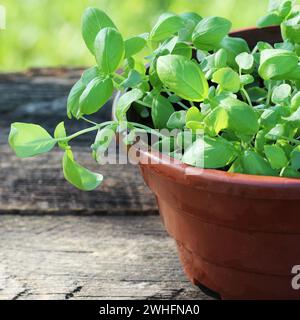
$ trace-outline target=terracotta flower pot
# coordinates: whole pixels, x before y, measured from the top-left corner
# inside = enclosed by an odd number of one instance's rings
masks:
[[[275,177],[266,177],[235,174],[214,170],[204,170],[185,165],[177,161],[171,164],[168,157],[158,153],[150,153],[146,148],[139,151],[141,158],[141,171],[146,183],[155,194],[161,215],[167,231],[176,241],[181,261],[188,278],[195,284],[207,287],[224,299],[300,299],[300,291],[292,289],[292,268],[296,265],[300,265],[300,180]],[[267,28],[262,30],[250,29],[233,33],[233,36],[241,36],[253,44],[260,40],[272,43],[279,42],[281,38],[278,28]],[[136,149],[131,147],[131,155],[135,156]],[[155,164],[145,164],[156,160]]]

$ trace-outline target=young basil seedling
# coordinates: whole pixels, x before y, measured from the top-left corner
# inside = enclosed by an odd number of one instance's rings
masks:
[[[75,161],[70,142],[78,136],[92,131],[97,135],[91,147],[93,158],[99,162],[110,146],[116,133],[124,134],[124,144],[133,144],[140,131],[153,133],[153,129],[176,130],[175,136],[167,136],[161,132],[155,131],[158,141],[154,144],[154,148],[189,165],[223,170],[238,173],[300,178],[300,80],[300,12],[291,0],[271,0],[268,13],[258,21],[258,26],[280,25],[283,41],[274,45],[259,41],[251,51],[245,39],[229,37],[231,22],[221,17],[202,18],[198,13],[189,12],[178,15],[165,12],[149,32],[124,39],[114,23],[103,11],[95,8],[86,8],[82,20],[82,35],[87,47],[94,57],[96,65],[86,70],[70,91],[67,104],[67,116],[88,122],[89,127],[68,136],[63,122],[57,124],[53,136],[37,124],[12,123],[9,138],[9,144],[18,157],[24,158],[36,156],[51,151],[57,144],[64,152],[62,164],[65,178],[78,189],[89,191],[101,185],[103,177],[84,168]],[[122,91],[116,105],[115,120],[98,124],[85,116],[96,114],[113,95],[114,90]],[[140,116],[141,122],[131,122],[128,113],[131,109]],[[146,55],[145,60],[141,59],[142,52]]]

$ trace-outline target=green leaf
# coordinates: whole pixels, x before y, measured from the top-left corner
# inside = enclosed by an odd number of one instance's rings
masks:
[[[297,16],[291,19],[284,21],[281,25],[281,30],[282,36],[284,40],[288,40],[292,42],[293,43],[300,43],[300,37],[299,33],[300,27],[300,15]]]
[[[213,76],[212,80],[220,85],[223,90],[230,91],[234,93],[238,92],[240,89],[241,84],[240,81],[239,75],[232,69],[228,67],[220,69],[213,74]]]
[[[81,77],[81,79],[82,83],[86,86],[95,78],[98,76],[99,76],[99,71],[97,66],[94,66],[84,71]]]
[[[203,73],[198,65],[192,61],[182,56],[176,55],[167,55],[158,58],[157,63],[157,72],[160,79],[166,87],[167,87],[177,95],[184,99],[191,101],[203,101],[207,97],[208,93],[208,84]]]
[[[167,137],[163,138],[158,140],[160,141],[158,141],[152,145],[152,149],[153,148],[165,154],[169,154],[169,153],[174,151],[175,149],[175,141],[174,137]]]
[[[153,28],[150,34],[149,39],[152,41],[159,42],[166,39],[170,37],[176,33],[183,27],[184,27],[184,23],[182,19],[177,15],[170,13],[166,13],[162,15],[161,15],[158,21]]]
[[[56,142],[47,131],[38,125],[17,122],[12,124],[8,140],[10,146],[14,151],[18,157],[23,158],[27,158],[35,156],[49,151],[55,146]]]
[[[165,129],[167,126],[168,121],[171,116],[175,111],[174,107],[172,105],[168,100],[168,99],[160,95],[154,97],[152,105],[151,114],[152,119],[155,129]]]
[[[219,69],[219,68],[223,68],[227,66],[227,60],[228,56],[226,50],[221,48],[215,53],[214,58],[214,66]]]
[[[261,102],[265,100],[266,98],[268,93],[266,89],[258,87],[253,87],[248,89],[247,90],[247,91],[251,100],[252,101],[258,103],[256,102]]]
[[[233,130],[236,134],[241,135],[245,135],[249,136],[253,135],[257,133],[259,129],[259,125],[257,116],[254,109],[247,104],[239,100],[234,98],[228,97],[228,98],[221,100],[221,104],[226,108],[228,115],[228,129]]]
[[[191,42],[192,40],[192,35],[196,26],[202,19],[202,17],[196,13],[192,12],[188,12],[180,15],[180,16],[184,22],[184,26],[183,28],[179,30],[179,35],[180,41],[186,41]]]
[[[282,168],[287,166],[288,162],[288,160],[283,149],[280,147],[276,145],[265,145],[264,147],[264,151],[267,158],[270,164],[273,169],[282,169]]]
[[[267,131],[265,130],[259,130],[257,134],[255,140],[255,149],[257,153],[263,154],[264,152],[264,147],[266,144],[266,140],[265,135],[266,137]]]
[[[178,147],[182,150],[185,150],[193,144],[196,140],[196,135],[195,135],[189,130],[185,130],[179,132],[176,138],[176,143]]]
[[[268,161],[258,154],[256,152],[248,150],[244,152],[241,158],[244,173],[246,174],[257,175],[274,176],[277,172],[273,169],[272,168],[268,162]]]
[[[185,125],[186,121],[186,111],[176,111],[178,112],[174,112],[170,117],[167,123],[167,128],[171,130],[176,129],[183,129]]]
[[[125,40],[124,44],[125,48],[125,57],[128,58],[135,55],[144,49],[147,43],[147,42],[144,35],[140,35],[142,36],[135,36]]]
[[[70,119],[72,118],[72,116],[76,117],[79,111],[79,103],[80,97],[84,90],[85,90],[86,86],[82,81],[83,80],[78,80],[72,88],[69,94],[67,104],[67,114]]]
[[[264,80],[268,80],[272,79],[277,80],[285,80],[287,74],[293,71],[297,67],[298,63],[298,58],[296,54],[292,52],[286,50],[278,49],[266,49],[261,52],[261,57],[259,69],[259,74]]]
[[[252,84],[254,81],[255,83],[255,80],[253,76],[249,74],[245,75],[241,75],[240,78],[240,82],[242,86],[247,86],[245,85]]]
[[[191,130],[193,134],[203,134],[204,128],[204,124],[202,122],[196,121],[187,121],[186,124],[186,128]]]
[[[143,79],[141,74],[137,71],[135,70],[131,70],[128,75],[127,79],[124,80],[121,85],[122,85],[122,87],[126,89],[129,88],[133,88],[137,86],[142,83]]]
[[[103,180],[103,176],[100,174],[94,173],[81,166],[75,162],[72,151],[70,150],[66,150],[63,159],[63,168],[64,176],[66,180],[77,188],[84,191],[91,191],[97,188],[101,184]]]
[[[235,173],[240,173],[240,174],[244,172],[241,160],[240,158],[237,158],[233,163],[228,171],[228,172]]]
[[[275,104],[279,104],[283,103],[290,97],[292,89],[290,85],[286,84],[281,84],[283,85],[278,86],[273,89],[272,98],[272,102]]]
[[[295,111],[300,107],[300,92],[297,92],[293,97],[291,101],[291,108],[294,112]]]
[[[116,29],[110,28],[105,28],[100,31],[96,37],[94,46],[95,48],[95,54],[97,63],[100,71],[106,74],[110,74],[114,72],[119,66],[124,56],[124,42],[120,33]]]
[[[204,117],[201,113],[199,109],[196,107],[192,107],[188,109],[186,115],[186,123],[190,122],[191,121],[201,122],[202,121]]]
[[[238,54],[245,52],[250,52],[249,46],[245,40],[241,38],[227,37],[225,37],[222,41],[220,45],[220,47],[226,50],[227,54],[227,62],[230,67],[234,68],[238,67],[237,66],[235,59]]]
[[[216,49],[220,44],[224,37],[228,34],[230,30],[232,25],[230,21],[224,18],[218,17],[209,17],[201,20],[196,27],[192,37],[193,42],[196,48],[208,51]]]
[[[197,139],[186,151],[183,156],[182,161],[187,164],[198,167],[211,169],[222,168],[228,165],[234,161],[237,156],[237,152],[233,144],[226,140],[220,137],[213,138],[206,136]]]
[[[292,151],[290,156],[291,158],[291,166],[293,169],[298,171],[300,168],[300,146],[296,146],[298,147],[295,147],[293,151]]]
[[[97,133],[94,143],[91,147],[93,151],[94,157],[96,161],[100,162],[101,156],[106,152],[115,136],[117,126],[118,125],[114,124],[105,127],[99,130]]]
[[[82,35],[85,42],[90,51],[94,54],[94,44],[96,37],[100,30],[106,27],[116,28],[116,27],[110,18],[102,11],[98,9],[94,8],[87,8],[84,12],[82,19]]]
[[[293,178],[300,178],[300,173],[292,168],[291,167],[287,167],[282,170],[281,175],[282,177]]]
[[[278,124],[268,132],[266,136],[266,139],[271,140],[276,140],[280,138],[285,135],[286,130],[283,124]]]
[[[67,137],[66,130],[64,124],[64,122],[62,122],[58,124],[54,132],[54,138],[57,139],[62,139]],[[64,149],[68,148],[68,141],[66,140],[64,141],[58,141],[58,144],[60,148]]]
[[[281,16],[275,12],[272,12],[259,19],[257,23],[257,26],[261,28],[265,27],[274,26],[280,25],[282,21],[283,20]]]
[[[126,113],[129,109],[133,102],[134,102],[142,98],[144,94],[140,89],[134,89],[132,90],[127,92],[123,95],[122,95],[118,101],[116,109],[116,117],[119,121],[124,120],[125,117],[126,119]]]
[[[79,114],[77,114],[78,119],[82,115],[89,115],[94,113],[98,111],[111,97],[113,93],[113,81],[109,78],[105,78],[97,77],[90,82],[80,97],[79,106]]]
[[[170,52],[174,55],[181,55],[189,59],[193,58],[192,57],[192,48],[187,44],[183,42],[177,42],[172,52]]]
[[[235,58],[236,62],[241,70],[249,70],[253,67],[254,61],[253,55],[246,52],[242,52],[244,53],[241,53]]]
[[[288,124],[295,128],[299,128],[300,126],[300,108],[299,108],[288,117],[282,117],[282,119],[288,122]]]
[[[261,126],[267,129],[270,129],[280,122],[282,116],[284,116],[286,111],[285,110],[287,109],[281,106],[277,106],[269,108],[265,110],[264,110],[260,117],[259,121]]]
[[[292,9],[293,3],[293,1],[289,0],[284,0],[284,2],[283,0],[279,6],[278,10],[279,14],[283,19],[287,17],[290,13]]]
[[[222,107],[218,107],[214,109],[206,116],[204,120],[204,124],[210,135],[215,136],[219,134],[219,132],[228,127],[228,114],[226,110]]]

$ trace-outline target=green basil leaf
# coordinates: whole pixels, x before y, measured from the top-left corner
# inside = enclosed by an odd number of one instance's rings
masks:
[[[185,125],[186,121],[186,111],[176,111],[178,112],[174,112],[170,117],[167,123],[167,128],[171,130],[176,129],[183,129]]]
[[[169,154],[169,153],[174,151],[175,149],[175,141],[174,137],[166,137],[162,139],[161,139],[152,145],[152,149],[153,148],[156,150],[165,154]]]
[[[64,176],[66,180],[77,188],[84,191],[91,191],[97,188],[101,184],[103,180],[103,176],[99,174],[94,173],[81,166],[75,162],[72,151],[70,150],[66,150],[63,159],[63,168]]]
[[[272,102],[275,104],[280,104],[284,102],[290,97],[292,89],[290,85],[286,84],[281,84],[283,85],[278,86],[273,89],[272,98]]]
[[[228,37],[227,35],[222,41],[220,45],[220,47],[226,50],[227,54],[227,62],[230,67],[234,68],[238,67],[237,66],[235,59],[238,54],[245,52],[251,52],[247,43],[244,39],[240,38]]]
[[[291,108],[294,112],[295,111],[300,107],[300,92],[297,92],[293,97],[291,101]]]
[[[167,126],[168,121],[171,116],[175,111],[174,107],[172,105],[168,100],[168,99],[162,96],[158,95],[159,96],[154,97],[152,105],[151,114],[152,119],[155,129],[165,129]]]
[[[47,131],[38,125],[17,122],[12,124],[8,140],[10,146],[14,151],[18,157],[23,158],[27,158],[35,156],[49,151],[55,146],[56,142]]]
[[[283,177],[292,178],[300,178],[300,173],[296,170],[292,169],[294,168],[288,167],[286,169],[285,167],[281,173],[282,178]]]
[[[188,109],[186,115],[186,123],[187,123],[191,121],[201,122],[202,121],[204,117],[201,113],[199,109],[196,107],[192,107]]]
[[[186,124],[186,128],[191,130],[193,134],[202,134],[204,130],[204,125],[203,123],[198,121],[193,121],[194,120],[190,121],[187,121]]]
[[[120,33],[116,29],[110,28],[103,28],[96,37],[94,46],[95,48],[95,54],[97,63],[100,71],[106,74],[110,74],[114,72],[119,66],[124,56],[124,42]]]
[[[300,15],[297,16],[291,19],[284,21],[281,25],[281,30],[282,36],[284,40],[288,40],[292,42],[293,43],[300,43],[300,37],[299,33],[300,25]]]
[[[283,20],[281,16],[279,16],[276,12],[272,12],[259,19],[257,23],[257,26],[261,28],[266,27],[280,25],[282,21]]]
[[[258,118],[254,109],[247,104],[237,99],[228,97],[228,98],[221,100],[221,104],[226,108],[228,115],[228,129],[233,130],[236,134],[241,135],[245,135],[250,136],[255,134],[258,132],[259,128]]]
[[[170,37],[179,31],[184,25],[184,23],[182,19],[177,15],[170,13],[166,13],[162,15],[161,15],[158,21],[151,31],[149,38],[152,41],[159,42],[166,39]]]
[[[223,90],[230,91],[234,93],[238,92],[240,89],[241,84],[240,81],[239,75],[232,69],[228,67],[220,69],[213,74],[213,76],[212,80],[220,85]]]
[[[299,128],[300,126],[300,108],[299,108],[288,117],[282,117],[282,119],[288,122],[288,124],[295,128]]]
[[[292,151],[290,156],[291,158],[291,166],[293,169],[298,171],[300,168],[300,146],[296,146],[298,147],[295,147],[293,151]]]
[[[206,128],[210,135],[215,136],[219,134],[219,132],[228,127],[228,114],[226,110],[222,107],[218,107],[214,109],[205,117],[204,122]]]
[[[246,70],[246,71],[251,69],[252,68],[254,64],[254,60],[253,55],[246,52],[242,52],[244,53],[241,53],[235,58],[236,62],[241,70]]]
[[[114,125],[110,125],[103,128],[98,131],[94,142],[92,146],[91,147],[93,151],[94,159],[99,162],[103,154],[106,152],[115,136],[117,125],[113,124]]]
[[[183,42],[177,42],[172,52],[170,52],[174,55],[181,55],[185,57],[190,60],[192,57],[192,48],[187,44]]]
[[[196,48],[208,51],[216,49],[220,44],[224,37],[228,34],[230,30],[232,25],[230,21],[224,18],[218,17],[209,17],[201,20],[196,27],[192,36],[192,40]]]
[[[57,139],[62,139],[67,137],[66,130],[64,124],[64,122],[62,122],[58,124],[54,132],[54,138]],[[64,149],[68,148],[68,141],[64,140],[66,141],[58,141],[58,144],[60,148]]]
[[[261,57],[259,69],[259,73],[261,77],[265,80],[275,79],[276,80],[284,80],[287,74],[293,71],[297,67],[298,63],[298,58],[296,54],[292,52],[286,50],[278,49],[266,49],[261,52]]]
[[[132,90],[127,92],[123,95],[122,95],[118,101],[116,109],[116,117],[119,121],[124,120],[125,117],[126,119],[126,113],[129,109],[133,102],[134,102],[142,98],[144,94],[140,89],[134,89]]]
[[[142,76],[139,72],[135,70],[131,70],[128,75],[127,79],[122,82],[122,87],[126,89],[128,88],[132,88],[136,87],[141,84],[143,80]]]
[[[179,30],[179,35],[180,41],[186,41],[191,42],[192,40],[192,35],[196,26],[202,19],[202,17],[196,13],[192,12],[188,12],[180,15],[180,16],[184,22],[184,26],[183,28]]]
[[[81,77],[81,79],[82,83],[86,86],[95,78],[98,76],[99,76],[99,71],[97,66],[94,66],[84,71]]]
[[[79,111],[79,103],[80,97],[85,89],[86,87],[86,85],[81,81],[83,80],[78,80],[72,88],[69,94],[67,102],[67,114],[70,119],[72,118],[72,116],[76,117]]]
[[[89,115],[94,113],[98,111],[111,97],[113,93],[113,84],[111,79],[109,78],[104,79],[100,77],[97,77],[90,82],[80,97],[79,106],[80,106],[79,110],[78,119],[82,115]]]
[[[247,174],[256,175],[275,176],[277,173],[270,165],[267,160],[255,152],[253,151],[247,150],[249,151],[245,151],[241,158],[244,173]]]
[[[213,169],[222,168],[228,165],[234,161],[237,156],[237,152],[233,144],[226,140],[220,137],[213,138],[206,136],[197,139],[186,151],[183,156],[182,161],[187,164],[203,168]]]
[[[157,72],[160,79],[166,87],[167,87],[177,95],[184,99],[191,101],[203,101],[207,97],[208,93],[208,84],[203,73],[198,65],[192,61],[182,56],[176,55],[167,55],[158,58],[157,63]]]
[[[221,48],[215,53],[214,58],[214,66],[219,69],[220,68],[225,68],[227,65],[227,60],[228,56],[226,50]]]
[[[278,9],[279,14],[282,18],[286,18],[290,13],[292,9],[293,3],[293,1],[289,0],[285,0],[281,2]]]
[[[125,57],[128,58],[135,55],[144,49],[147,43],[147,42],[144,35],[140,35],[142,36],[135,36],[125,40],[124,44],[125,48]]]
[[[251,100],[252,101],[258,103],[264,101],[266,98],[268,93],[266,89],[258,87],[253,87],[248,89],[247,90],[247,91]]]
[[[284,151],[282,148],[276,145],[265,145],[264,147],[264,151],[267,158],[270,164],[273,169],[281,169],[287,166],[288,164],[288,160]]]
[[[279,139],[283,136],[285,136],[286,130],[283,124],[278,124],[268,132],[266,136],[266,139],[271,140],[275,140]]]
[[[85,42],[89,50],[94,54],[94,44],[96,37],[100,30],[106,27],[116,28],[116,27],[109,17],[102,11],[96,8],[87,8],[84,12],[82,19],[82,35]]]

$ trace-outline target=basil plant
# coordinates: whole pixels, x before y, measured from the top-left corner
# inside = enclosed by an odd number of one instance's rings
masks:
[[[81,190],[93,190],[101,184],[103,177],[83,167],[75,161],[70,142],[79,135],[95,131],[95,140],[91,147],[93,156],[97,161],[108,148],[116,133],[124,133],[126,143],[133,143],[137,134],[141,131],[156,134],[159,140],[155,147],[160,150],[162,145],[169,144],[168,155],[190,165],[235,173],[300,178],[300,94],[297,90],[300,86],[300,12],[291,0],[272,0],[266,16],[259,20],[258,27],[280,25],[283,41],[274,45],[259,41],[254,48],[250,48],[245,40],[229,36],[232,25],[227,19],[215,16],[203,18],[198,14],[190,12],[178,15],[170,13],[163,14],[150,32],[125,39],[111,19],[101,10],[94,8],[85,9],[82,20],[82,35],[88,49],[95,58],[96,65],[86,70],[70,92],[67,105],[67,117],[85,121],[91,126],[74,134],[67,135],[64,123],[59,123],[52,136],[38,124],[12,123],[9,138],[9,144],[19,158],[31,157],[47,152],[57,146],[64,150],[62,165],[65,179]],[[115,111],[115,120],[97,124],[88,117],[98,112],[112,96],[115,90],[122,92]],[[127,119],[129,110],[135,112],[141,120],[135,123]],[[171,137],[163,134],[161,129],[176,130],[176,135]],[[183,143],[185,139],[190,143]]]

